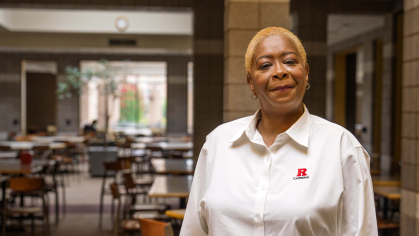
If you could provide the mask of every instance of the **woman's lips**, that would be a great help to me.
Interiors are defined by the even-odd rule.
[[[272,91],[285,92],[289,90],[295,86],[287,85],[285,86],[279,86],[271,90]]]

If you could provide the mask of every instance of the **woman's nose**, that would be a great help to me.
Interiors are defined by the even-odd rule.
[[[288,72],[285,67],[285,66],[280,63],[279,64],[275,66],[273,75],[271,76],[275,79],[282,79],[287,77],[288,76]]]

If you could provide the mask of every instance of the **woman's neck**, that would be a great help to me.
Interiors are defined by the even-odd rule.
[[[286,131],[301,117],[304,112],[304,108],[302,104],[299,108],[288,112],[267,112],[262,107],[261,111],[262,115],[260,120],[258,123],[257,128],[259,132],[262,136],[265,143],[268,147],[272,145],[278,135]]]

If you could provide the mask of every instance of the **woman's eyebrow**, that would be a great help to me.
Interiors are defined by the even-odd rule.
[[[264,58],[272,58],[275,56],[271,55],[264,55],[260,56],[256,61],[256,65],[258,61],[258,60]],[[295,52],[289,51],[290,52],[285,52],[280,55],[280,57],[281,57],[285,56],[289,54],[293,54],[297,56],[298,56]]]

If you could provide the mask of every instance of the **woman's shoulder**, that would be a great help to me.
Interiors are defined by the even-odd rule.
[[[207,135],[207,140],[211,138],[214,138],[218,140],[221,139],[230,139],[239,132],[243,130],[251,121],[253,117],[254,116],[246,116],[248,117],[244,117],[228,122],[222,124],[217,127],[211,132]]]
[[[362,146],[361,145],[355,136],[349,131],[345,128],[338,124],[332,122],[320,117],[314,115],[310,115],[310,116],[312,123],[311,131],[314,133],[318,133],[325,134],[329,136],[335,136],[332,138],[340,138],[341,142],[347,144],[344,146],[358,147]]]

